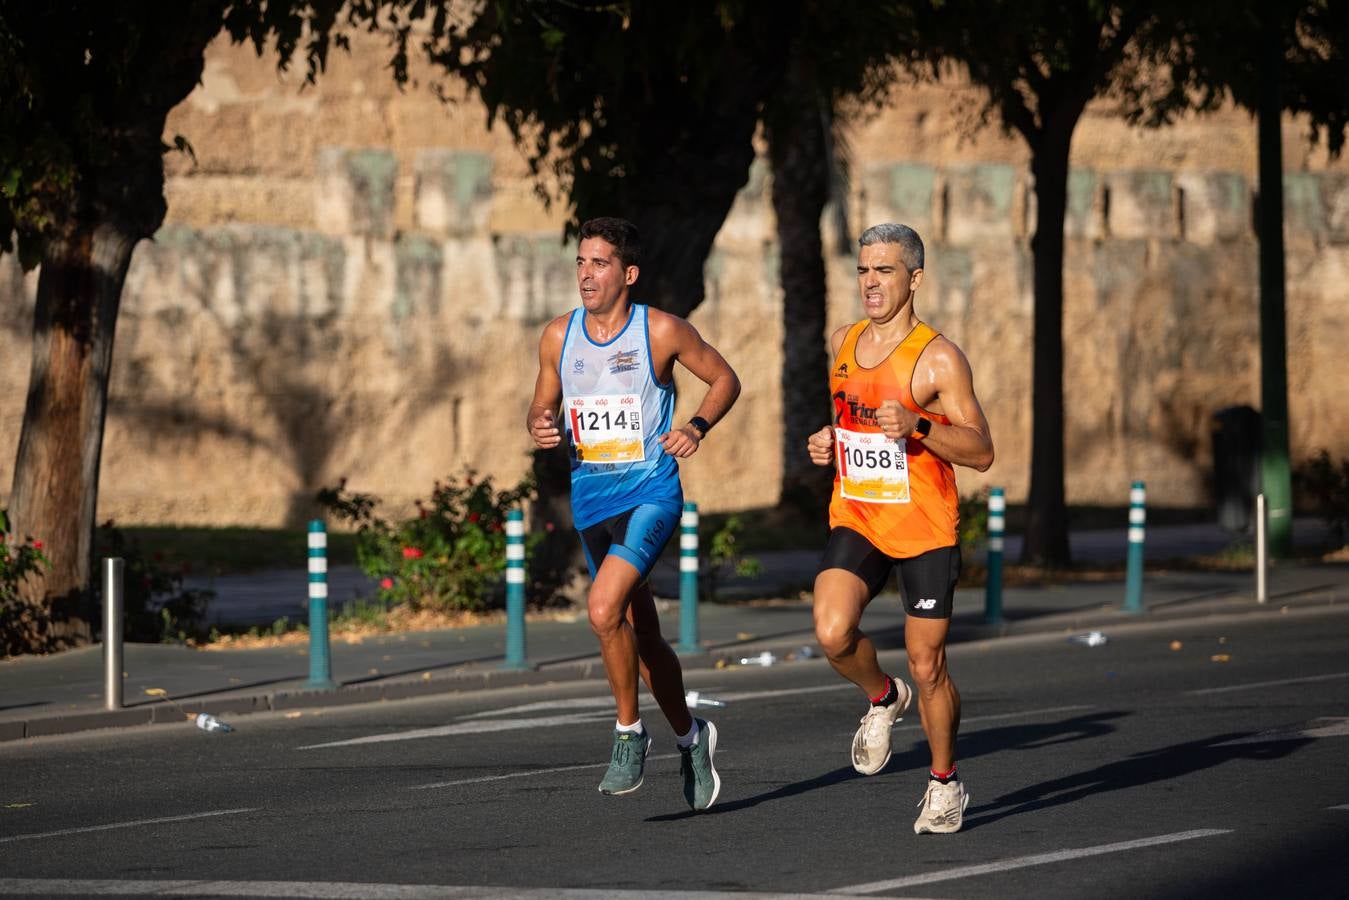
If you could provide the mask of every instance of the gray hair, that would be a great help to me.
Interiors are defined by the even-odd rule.
[[[896,244],[901,247],[901,260],[910,272],[924,267],[924,246],[922,240],[915,230],[903,224],[886,223],[869,227],[860,235],[859,244],[863,247],[879,243]]]

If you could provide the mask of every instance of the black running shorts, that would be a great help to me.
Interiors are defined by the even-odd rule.
[[[833,568],[849,571],[863,580],[872,599],[884,589],[893,569],[898,569],[907,614],[923,618],[948,619],[952,616],[954,592],[961,568],[961,554],[958,546],[938,548],[911,558],[898,559],[883,553],[858,532],[845,527],[832,528],[820,565],[820,571]]]

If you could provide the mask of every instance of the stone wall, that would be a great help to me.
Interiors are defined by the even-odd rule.
[[[571,247],[559,243],[561,209],[541,205],[521,159],[472,103],[445,109],[423,92],[398,93],[360,42],[353,58],[336,60],[319,86],[305,91],[237,47],[213,48],[204,82],[169,124],[193,142],[198,160],[170,159],[170,223],[136,250],[119,319],[98,515],[131,522],[276,525],[305,517],[315,488],[342,478],[400,504],[425,493],[436,478],[470,467],[511,482],[527,468],[529,441],[521,424],[537,367],[537,335],[545,322],[576,304]],[[1157,132],[1151,144],[1103,111],[1092,110],[1075,146],[1067,234],[1065,335],[1070,503],[1123,503],[1131,479],[1144,478],[1157,502],[1183,506],[1207,501],[1210,415],[1226,405],[1259,402],[1257,247],[1252,234],[1254,125],[1235,112]],[[967,351],[999,457],[989,474],[962,473],[962,490],[1001,483],[1015,503],[1026,492],[1030,446],[1031,261],[1028,242],[1035,204],[1021,147],[1000,133],[962,142],[948,98],[968,87],[914,87],[908,101],[856,125],[851,234],[876,221],[897,220],[916,226],[928,241],[928,277],[918,299],[918,312]],[[731,417],[684,468],[688,494],[710,511],[777,504],[781,302],[767,167],[756,164],[707,265],[707,298],[691,319],[739,370],[746,389]],[[1324,448],[1349,457],[1349,418],[1342,348],[1349,340],[1349,172],[1307,150],[1290,121],[1286,183],[1291,425],[1295,457]],[[34,278],[0,258],[0,495],[8,491],[26,389]],[[830,328],[858,315],[852,252],[829,258]],[[698,392],[682,390],[679,416],[690,414]],[[826,217],[826,247],[839,244],[833,213]]]

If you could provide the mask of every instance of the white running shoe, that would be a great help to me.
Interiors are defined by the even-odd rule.
[[[853,765],[856,771],[864,775],[873,775],[882,770],[891,757],[891,729],[912,703],[913,693],[904,681],[891,677],[898,695],[896,702],[888,706],[871,706],[861,720],[861,724],[853,739],[851,753]]]
[[[914,834],[933,833],[954,833],[961,829],[963,822],[963,813],[969,802],[969,796],[965,791],[963,783],[958,780],[946,784],[933,780],[929,780],[927,791],[919,804],[920,814],[914,825]]]

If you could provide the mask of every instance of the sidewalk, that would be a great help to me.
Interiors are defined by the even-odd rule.
[[[604,678],[597,647],[584,614],[568,618],[534,618],[527,625],[526,655],[531,668],[521,671],[503,670],[505,625],[498,623],[441,631],[385,635],[350,644],[335,640],[330,651],[336,690],[308,689],[308,645],[242,650],[201,651],[175,645],[127,644],[124,651],[124,710],[103,709],[102,647],[95,646],[45,657],[24,657],[0,663],[0,740],[158,722],[181,722],[187,714],[205,711],[223,715],[373,701],[508,685]],[[1002,625],[984,623],[984,589],[958,591],[951,642],[1040,633],[1070,633],[1143,621],[1225,613],[1273,611],[1288,605],[1321,605],[1349,601],[1349,565],[1285,564],[1270,571],[1270,605],[1256,606],[1251,573],[1151,573],[1145,578],[1143,614],[1122,613],[1123,579],[1004,590]],[[708,667],[766,650],[781,658],[815,647],[809,597],[750,603],[702,603],[699,609],[701,653],[683,657],[686,668]],[[256,615],[270,623],[282,606],[303,620],[303,609],[292,597],[304,595],[305,575],[300,571],[217,580],[221,616]],[[893,590],[878,597],[867,613],[867,630],[881,650],[902,647],[904,612]],[[758,581],[766,588],[782,582],[808,584],[818,557],[813,552],[759,554],[766,573]],[[1230,539],[1203,531],[1204,526],[1184,526],[1169,537],[1187,548]],[[674,643],[680,632],[678,600],[661,600],[664,633]],[[359,587],[361,574],[351,571],[331,578],[334,600]],[[1150,555],[1167,559],[1167,528],[1150,531]],[[1103,554],[1112,546],[1104,536],[1074,535],[1074,547],[1098,546]],[[652,581],[658,596],[671,597],[670,574],[658,571]],[[1298,540],[1313,539],[1314,533],[1299,527]],[[144,693],[155,688],[166,691],[169,699]],[[737,594],[754,585],[731,584]],[[1117,559],[1124,559],[1122,529]]]

